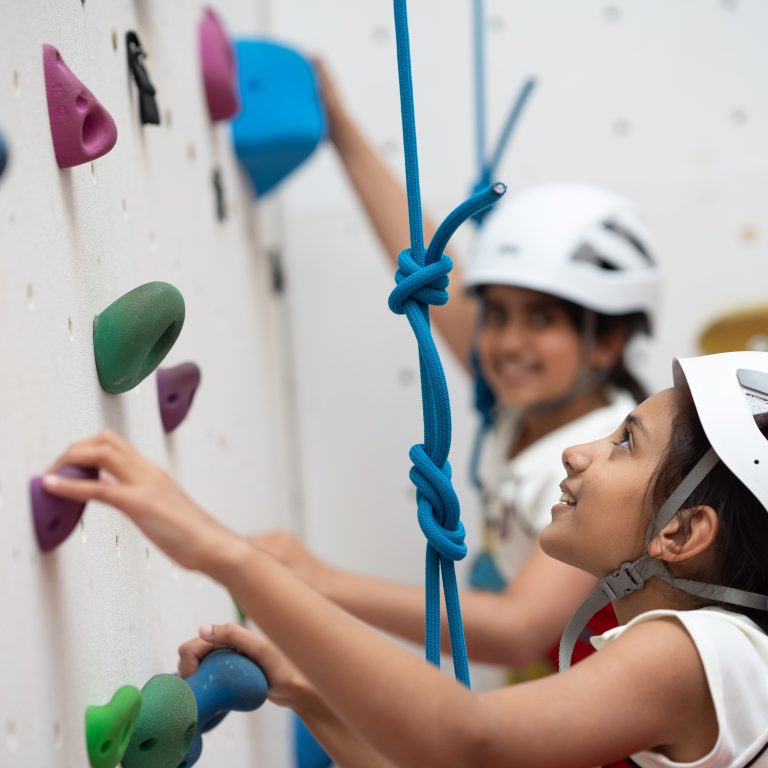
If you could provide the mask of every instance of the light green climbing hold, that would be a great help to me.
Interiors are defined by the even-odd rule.
[[[123,768],[176,768],[186,755],[196,731],[197,723],[197,705],[195,695],[187,683],[176,675],[160,674],[149,679],[142,689],[142,705],[138,721],[122,762]]]
[[[141,694],[137,688],[129,684],[118,689],[108,703],[102,706],[87,706],[85,713],[85,732],[86,744],[90,765],[94,768],[115,768],[123,757],[127,748],[141,709]]]
[[[124,294],[95,317],[93,331],[94,350],[98,378],[103,389],[108,393],[117,394],[130,390],[157,368],[178,338],[184,322],[185,306],[183,296],[173,285],[163,282],[152,282],[140,286]]]

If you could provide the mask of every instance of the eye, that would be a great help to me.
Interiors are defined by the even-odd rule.
[[[623,448],[628,449],[632,449],[632,436],[630,432],[627,428],[623,428],[619,441],[611,441],[614,446]]]
[[[542,309],[541,310],[537,310],[531,313],[529,317],[529,324],[531,328],[538,329],[548,328],[554,322],[553,311]]]
[[[483,306],[482,317],[482,321],[485,326],[503,326],[506,321],[506,314],[502,308],[497,305],[491,304],[486,304]]]

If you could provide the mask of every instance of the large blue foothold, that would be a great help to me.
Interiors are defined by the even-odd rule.
[[[2,176],[6,167],[8,154],[6,144],[3,136],[0,132],[0,177]]]
[[[253,711],[265,702],[268,692],[268,682],[260,667],[250,659],[236,652],[222,649],[213,652],[204,657],[197,671],[186,680],[196,698],[198,710],[198,721],[196,733],[188,752],[177,768],[189,768],[197,762],[202,750],[202,734],[219,724],[230,711]]]
[[[307,158],[326,134],[326,120],[313,67],[307,59],[291,48],[265,40],[239,40],[234,43],[237,58],[241,111],[232,123],[232,133],[236,154],[251,179],[257,195],[262,196],[276,185]]]
[[[294,748],[296,768],[328,768],[332,765],[332,761],[304,723],[298,716],[294,714]]]

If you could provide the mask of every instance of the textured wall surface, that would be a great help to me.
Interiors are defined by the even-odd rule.
[[[105,703],[122,683],[140,686],[153,674],[175,670],[177,644],[193,635],[201,622],[233,620],[235,614],[227,593],[203,578],[180,571],[115,512],[93,503],[75,533],[53,554],[37,554],[27,495],[27,479],[45,468],[68,443],[108,426],[126,436],[150,456],[169,468],[201,503],[240,531],[287,524],[281,396],[281,359],[275,336],[277,306],[271,292],[271,275],[253,219],[251,198],[234,160],[227,127],[209,124],[198,66],[196,28],[203,2],[26,2],[5,0],[0,5],[0,124],[12,150],[11,164],[0,182],[0,306],[4,339],[0,347],[0,409],[3,439],[0,450],[0,600],[5,618],[0,657],[0,766],[31,768],[86,766],[83,733],[84,706]],[[186,324],[165,365],[194,360],[202,368],[202,383],[186,423],[167,438],[161,430],[154,375],[123,396],[110,396],[99,388],[93,358],[92,317],[126,291],[152,279],[174,283],[186,298]],[[119,139],[112,152],[90,164],[59,171],[54,158],[44,91],[41,44],[55,44],[67,64],[115,117]],[[283,713],[270,705],[254,715],[233,716],[208,738],[200,765],[279,765],[287,763]],[[124,38],[127,29],[136,29],[149,56],[145,62],[156,87],[163,124],[140,126],[135,85],[128,79]],[[219,2],[219,12],[233,33],[260,29],[257,3]],[[213,167],[221,167],[229,216],[217,221],[211,180]]]
[[[204,3],[191,0],[0,0],[0,125],[13,155],[0,184],[0,517],[0,603],[5,618],[0,648],[0,768],[78,768],[86,764],[82,728],[84,706],[104,703],[116,688],[174,668],[176,646],[203,622],[233,619],[229,597],[213,584],[175,568],[113,511],[92,504],[74,535],[55,554],[38,555],[29,517],[26,483],[74,439],[111,426],[172,471],[199,501],[239,530],[295,525],[315,550],[344,566],[421,583],[424,542],[415,520],[414,493],[407,478],[409,445],[421,439],[416,346],[405,319],[391,315],[385,302],[394,280],[329,147],[324,147],[272,199],[254,209],[232,155],[227,129],[209,125],[197,63],[195,27]],[[514,190],[542,180],[580,180],[606,185],[636,200],[653,232],[667,275],[657,343],[636,349],[637,369],[654,388],[668,385],[670,355],[695,353],[697,334],[711,317],[732,307],[765,300],[768,272],[768,97],[760,79],[768,66],[762,32],[768,24],[768,6],[761,0],[487,0],[488,127],[491,144],[523,78],[534,74],[540,82],[498,175]],[[391,3],[354,0],[222,0],[214,3],[233,35],[263,30],[326,59],[346,100],[387,162],[400,174],[402,161]],[[440,217],[464,197],[474,173],[470,1],[419,0],[410,7],[417,119],[425,206]],[[187,302],[187,324],[165,364],[193,360],[202,366],[203,382],[187,422],[170,438],[161,432],[153,378],[123,396],[106,396],[97,385],[91,342],[92,317],[123,292],[156,278],[177,284]],[[41,45],[57,45],[65,61],[114,115],[120,136],[112,152],[92,163],[61,172],[54,161],[43,83]],[[286,719],[271,704],[252,716],[234,716],[208,737],[201,765],[288,766]],[[445,355],[455,417],[453,463],[472,547],[477,541],[477,506],[465,473],[474,425],[469,386],[460,368]],[[158,93],[163,125],[141,127],[125,60],[124,34],[129,28],[139,32]],[[279,247],[288,279],[285,300],[273,296],[266,247]],[[211,178],[214,166],[222,169],[229,217],[217,222]],[[468,231],[455,239],[459,255],[472,247]]]

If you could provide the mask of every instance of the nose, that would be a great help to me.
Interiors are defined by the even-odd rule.
[[[566,448],[562,454],[562,462],[566,470],[569,477],[585,471],[589,464],[589,456],[585,445],[577,445]]]
[[[507,351],[516,351],[525,345],[526,336],[524,323],[520,322],[518,318],[510,317],[504,325],[499,335],[498,340],[500,349]]]

